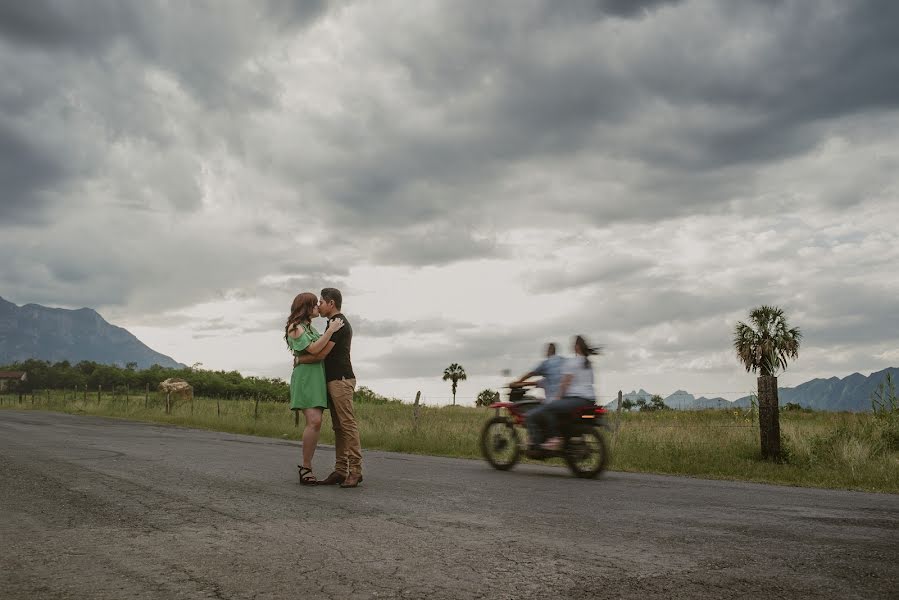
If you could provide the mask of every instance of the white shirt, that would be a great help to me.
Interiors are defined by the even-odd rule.
[[[584,357],[580,356],[576,356],[571,358],[566,359],[562,369],[563,376],[571,374],[572,378],[565,393],[565,397],[578,397],[595,400],[594,381],[594,374],[592,368],[584,366]]]

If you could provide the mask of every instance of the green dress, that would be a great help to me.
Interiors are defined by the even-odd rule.
[[[293,370],[290,383],[291,409],[298,410],[319,407],[323,409],[327,407],[327,390],[323,362],[306,364],[298,364]],[[310,325],[302,325],[303,333],[295,339],[288,336],[288,344],[296,356],[302,354],[310,344],[320,338],[320,334]]]

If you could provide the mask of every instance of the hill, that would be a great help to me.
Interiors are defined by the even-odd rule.
[[[899,381],[899,368],[891,367],[866,376],[859,373],[854,373],[844,378],[814,379],[792,388],[788,387],[778,387],[778,398],[781,406],[791,403],[816,410],[861,412],[871,410],[871,394],[884,380],[887,373],[891,373],[894,381]],[[679,390],[663,398],[665,404],[672,408],[686,410],[695,410],[708,408],[749,407],[752,401],[749,395],[732,402],[722,398],[698,398],[686,391]],[[639,399],[649,400],[652,395],[641,388],[638,392],[623,393],[623,398],[635,401]],[[605,405],[610,408],[616,408],[617,399]]]
[[[894,381],[899,380],[899,368],[890,367],[866,376],[859,373],[854,373],[844,378],[814,379],[792,388],[778,388],[779,404],[796,403],[803,407],[816,410],[849,411],[858,412],[871,410],[871,395],[890,372]],[[749,406],[751,397],[747,396],[734,401],[734,405],[741,407]]]
[[[20,307],[0,297],[0,365],[34,359],[56,362],[61,361],[79,362],[86,361],[123,366],[133,362],[142,370],[155,364],[170,368],[180,368],[185,366],[170,357],[154,351],[125,329],[108,323],[94,310],[87,308],[73,310],[47,307],[35,304],[27,304]]]

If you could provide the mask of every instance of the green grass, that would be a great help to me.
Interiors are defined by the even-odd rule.
[[[863,414],[788,411],[781,414],[781,430],[785,461],[778,463],[760,460],[759,433],[752,415],[741,411],[664,411],[652,413],[625,413],[612,421],[613,431],[608,437],[612,452],[611,470],[659,473],[793,485],[899,493],[899,416]],[[152,393],[145,405],[145,396],[116,397],[105,393],[98,404],[97,394],[79,395],[43,392],[25,397],[21,405],[15,397],[3,395],[0,408],[31,409],[114,417],[295,440],[301,438],[303,421],[295,428],[293,414],[285,404],[260,402],[256,413],[253,401],[195,398],[192,415],[190,403],[176,403],[171,415],[164,414],[164,397]],[[482,426],[494,412],[486,408],[421,406],[416,424],[412,405],[356,403],[364,448],[422,454],[472,458],[480,458],[478,440]],[[334,443],[327,411],[321,437],[322,443]]]

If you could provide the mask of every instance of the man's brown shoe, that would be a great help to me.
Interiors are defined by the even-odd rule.
[[[354,488],[358,486],[363,480],[362,474],[349,474],[346,478],[340,485],[341,488]]]
[[[330,474],[325,479],[318,482],[318,485],[333,485],[342,484],[346,480],[346,476],[335,471]]]

